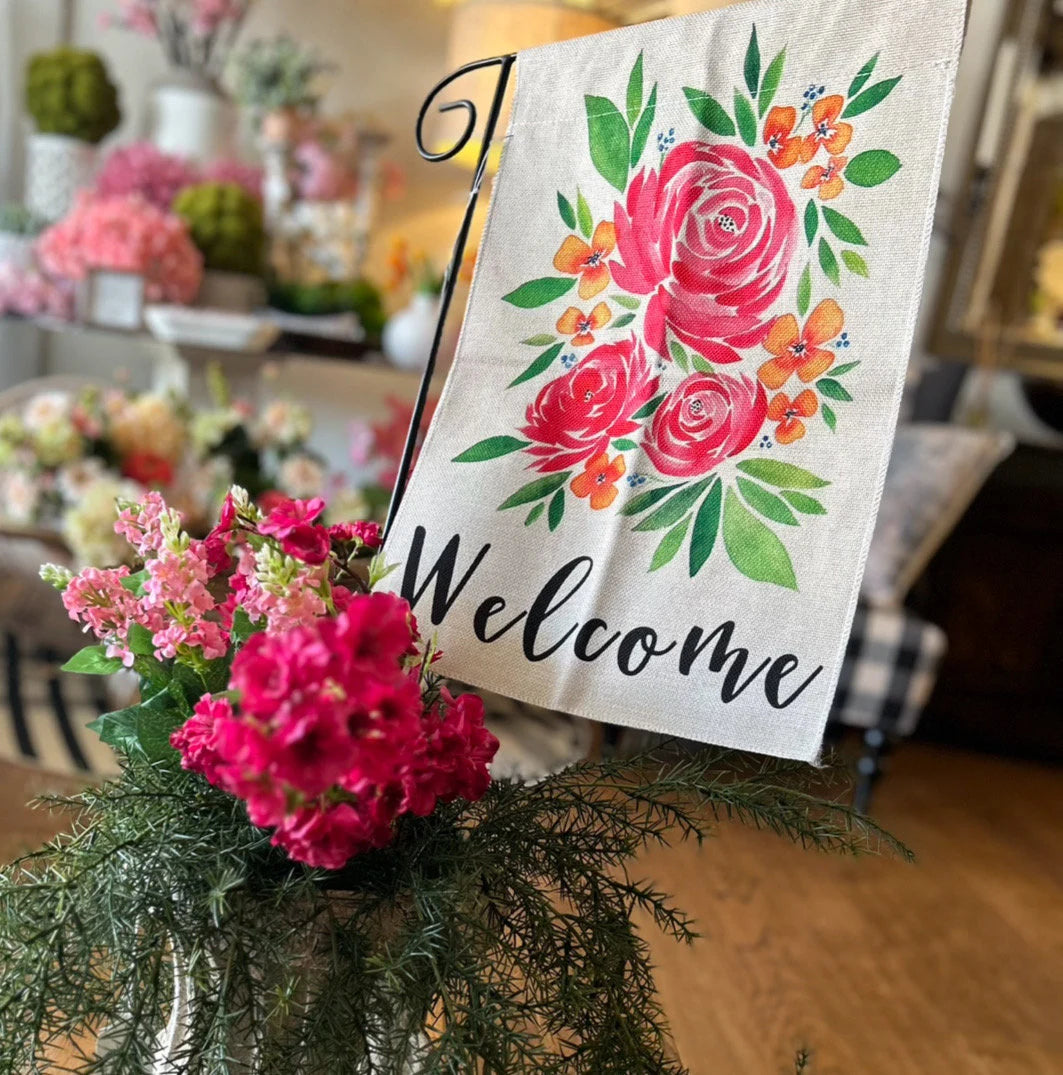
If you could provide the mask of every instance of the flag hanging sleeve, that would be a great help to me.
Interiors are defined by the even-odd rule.
[[[456,360],[386,549],[400,567],[388,581],[411,601],[424,630],[438,630],[442,673],[521,700],[600,720],[786,757],[816,759],[846,644],[888,458],[919,300],[965,8],[964,0],[756,0],[726,10],[651,23],[520,54],[515,104]]]

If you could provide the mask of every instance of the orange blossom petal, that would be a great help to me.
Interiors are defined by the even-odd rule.
[[[832,155],[837,155],[843,152],[847,147],[851,140],[853,132],[853,126],[847,123],[839,123],[833,136],[823,142],[828,153]]]
[[[577,332],[580,323],[583,318],[581,311],[574,307],[568,307],[560,317],[556,324],[556,330],[563,335],[570,335]]]
[[[810,315],[806,324],[804,334],[804,340],[812,347],[817,347],[838,335],[842,330],[844,323],[844,315],[838,303],[833,299],[825,299],[817,305]]]
[[[779,444],[789,444],[803,437],[806,431],[804,423],[799,418],[788,418],[779,423],[776,432],[776,439]]]
[[[807,357],[797,366],[797,373],[801,380],[806,383],[813,381],[824,373],[834,362],[834,353],[823,349],[813,348],[808,352]]]
[[[816,187],[822,182],[826,169],[822,166],[816,165],[809,169],[805,174],[801,183],[802,188],[809,189]]]
[[[767,419],[773,422],[778,422],[784,419],[787,410],[791,405],[789,398],[785,393],[779,393],[773,397],[769,403],[767,411]]]
[[[789,137],[793,131],[797,120],[797,113],[795,108],[774,106],[769,111],[765,124],[763,138],[766,145],[775,137]]]
[[[813,391],[806,389],[797,395],[793,402],[793,407],[801,417],[812,417],[816,412],[818,408],[818,398]]]
[[[585,263],[592,253],[590,246],[574,235],[569,235],[565,239],[555,256],[553,263],[555,268],[560,272],[572,275],[579,273]]]
[[[611,318],[611,313],[610,309],[606,303],[600,302],[592,310],[589,318],[592,329],[599,329],[607,325]]]
[[[588,300],[599,294],[608,287],[611,277],[610,269],[607,263],[602,262],[597,265],[584,269],[581,276],[578,292],[581,299]]]
[[[592,251],[607,255],[612,253],[616,245],[616,233],[614,224],[610,221],[602,221],[596,227],[591,240]]]
[[[844,99],[841,95],[835,94],[822,97],[813,104],[813,124],[816,126],[825,121],[832,126],[838,118],[844,105]]]
[[[595,492],[591,495],[590,502],[590,507],[594,510],[601,510],[609,507],[616,498],[618,494],[618,490],[615,484],[607,484],[598,487]]]
[[[772,354],[778,356],[783,354],[800,339],[800,332],[797,320],[792,313],[778,317],[771,325],[764,342],[764,347]]]
[[[830,200],[840,195],[844,188],[844,179],[839,175],[835,175],[834,177],[821,184],[818,193],[820,200]]]
[[[784,385],[791,375],[793,369],[787,369],[776,359],[771,359],[763,364],[758,371],[759,378],[764,385],[771,389],[779,389]]]

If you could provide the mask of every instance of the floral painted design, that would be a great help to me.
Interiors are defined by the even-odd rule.
[[[503,499],[498,510],[526,509],[524,524],[557,530],[573,510],[631,518],[633,540],[650,541],[649,571],[657,571],[685,554],[687,573],[694,578],[710,561],[728,563],[749,579],[797,590],[798,576],[785,535],[827,513],[831,481],[785,459],[791,445],[839,432],[838,404],[854,400],[845,377],[860,366],[860,359],[837,364],[840,355],[859,345],[846,321],[845,297],[871,275],[867,240],[850,213],[903,166],[892,150],[869,146],[859,118],[888,98],[902,78],[873,81],[880,56],[870,58],[845,87],[809,82],[799,102],[777,101],[787,63],[785,42],[766,65],[754,25],[732,102],[722,102],[698,87],[682,87],[683,99],[705,133],[683,142],[665,119],[657,82],[648,89],[641,53],[631,68],[622,102],[593,94],[585,96],[589,158],[616,194],[610,199],[556,193],[560,224],[552,274],[526,280],[502,299],[528,315],[527,346],[542,349],[506,390],[534,388],[517,431],[489,436],[457,455],[457,464],[484,463],[519,454],[536,476]]]

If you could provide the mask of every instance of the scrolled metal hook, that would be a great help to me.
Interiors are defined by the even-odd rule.
[[[469,63],[452,72],[434,87],[424,101],[419,112],[416,127],[416,142],[420,155],[429,162],[438,162],[450,159],[460,153],[473,137],[478,123],[478,111],[474,102],[466,98],[439,106],[438,113],[444,113],[462,110],[466,113],[465,129],[450,148],[440,152],[434,152],[428,149],[424,142],[423,127],[426,117],[439,94],[454,82],[472,72],[496,66],[507,68],[512,62],[513,56],[502,55]]]

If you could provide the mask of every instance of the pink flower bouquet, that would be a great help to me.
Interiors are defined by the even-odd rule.
[[[226,499],[219,524],[201,541],[188,536],[177,513],[155,492],[122,507],[115,526],[144,564],[140,571],[87,569],[78,575],[50,566],[42,574],[62,590],[64,607],[99,640],[71,661],[71,670],[135,669],[147,687],[134,728],[116,713],[96,725],[103,739],[126,754],[176,760],[217,788],[244,801],[252,824],[273,830],[272,843],[308,865],[338,870],[354,855],[390,843],[399,817],[430,815],[438,802],[479,800],[490,785],[487,768],[499,744],[483,725],[483,703],[475,695],[452,695],[432,673],[433,647],[423,642],[407,602],[389,593],[373,593],[354,566],[357,554],[377,548],[381,534],[375,522],[321,526],[322,500],[286,501],[264,516],[236,486]]]
[[[38,255],[45,270],[58,277],[81,281],[93,269],[137,273],[144,276],[146,298],[154,302],[190,303],[194,299],[202,278],[202,259],[181,219],[138,196],[110,197],[82,194],[69,214],[43,234],[38,243]]]

